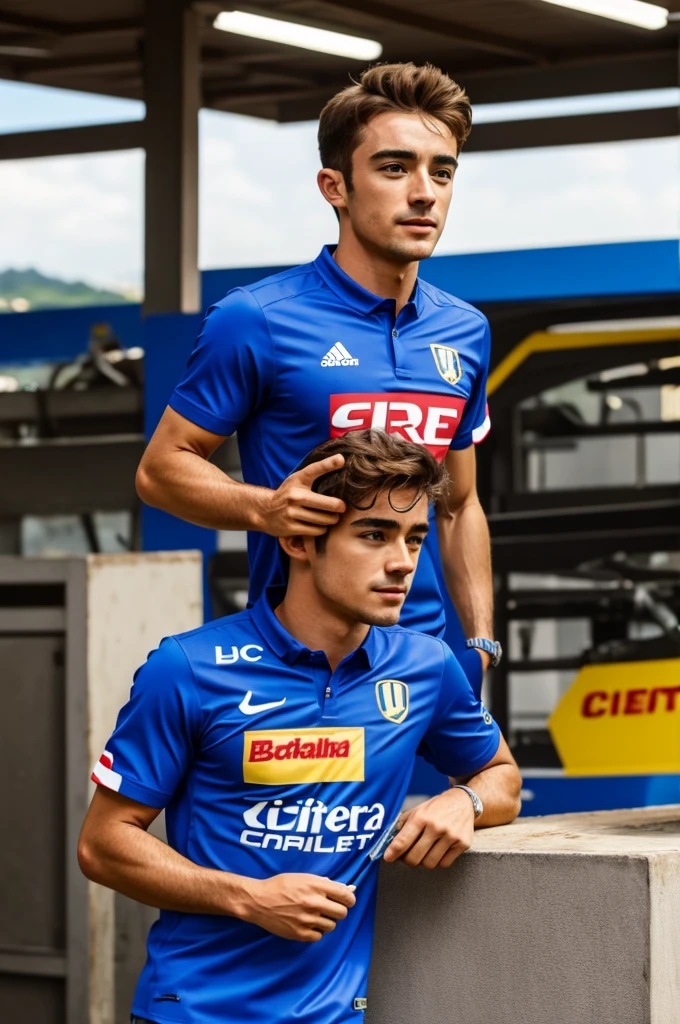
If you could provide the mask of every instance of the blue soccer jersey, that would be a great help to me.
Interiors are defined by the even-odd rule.
[[[364,643],[332,672],[323,653],[302,647],[281,625],[272,610],[284,593],[270,589],[253,608],[164,641],[137,673],[128,704],[120,712],[115,730],[93,774],[94,781],[148,806],[165,809],[168,840],[175,849],[198,865],[261,879],[284,872],[308,872],[356,886],[356,905],[332,932],[313,945],[286,940],[233,917],[162,911],[148,938],[148,957],[135,994],[133,1014],[163,1024],[349,1024],[362,1020],[372,940],[377,864],[367,854],[401,809],[416,752],[420,752],[442,772],[452,775],[472,774],[495,756],[501,738],[495,722],[476,698],[450,650],[441,640],[398,627],[371,628]]]
[[[425,446],[441,461],[450,448],[463,449],[482,440],[490,428],[485,395],[491,334],[485,316],[471,306],[420,280],[411,299],[395,317],[395,301],[370,294],[340,269],[327,246],[314,262],[231,292],[208,312],[186,372],[168,403],[175,411],[204,429],[225,436],[237,432],[244,481],[275,489],[322,441],[358,428],[381,428]],[[434,568],[439,559],[436,530],[432,529],[423,547],[415,580],[400,619],[402,625],[442,636],[446,618],[440,580]],[[269,583],[281,582],[277,540],[263,533],[249,534],[250,598],[255,601]]]

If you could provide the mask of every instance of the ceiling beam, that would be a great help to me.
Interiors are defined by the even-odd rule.
[[[568,145],[587,144],[678,136],[680,132],[680,124],[677,107],[638,110],[482,124],[475,126],[465,146],[465,152],[483,152]]]
[[[0,160],[12,160],[125,150],[144,147],[145,127],[144,121],[136,121],[50,130],[0,134]]]
[[[38,59],[35,64],[24,68],[20,73],[20,77],[27,81],[36,82],[46,79],[76,77],[83,75],[92,75],[96,76],[113,72],[134,70],[141,67],[141,59],[133,53],[125,54],[103,54],[99,56],[76,57],[55,59]]]
[[[212,109],[233,110],[239,110],[244,107],[274,102],[297,100],[308,100],[317,95],[320,101],[319,110],[324,100],[329,94],[327,86],[301,85],[297,87],[286,85],[258,87],[249,89],[245,91],[241,88],[228,91],[224,89],[205,95],[206,102]]]
[[[593,57],[561,63],[552,67],[507,69],[500,71],[449,71],[468,91],[474,103],[516,102],[531,99],[552,98],[671,87],[678,86],[678,56],[676,48],[653,53],[625,55],[614,57]]]
[[[97,22],[73,22],[36,18],[32,16],[3,11],[0,8],[0,25],[27,31],[62,36],[105,35],[116,33],[141,32],[142,24],[140,20],[131,18],[102,20]]]
[[[533,62],[543,64],[555,59],[556,52],[527,44],[522,41],[445,19],[439,18],[423,13],[422,8],[410,10],[373,0],[324,0],[336,10],[351,10],[390,24],[430,33],[461,44],[479,49],[502,53]]]
[[[42,19],[20,14],[13,12],[5,12],[0,9],[0,26],[32,32],[44,34],[60,35],[64,31],[60,23],[47,19]]]

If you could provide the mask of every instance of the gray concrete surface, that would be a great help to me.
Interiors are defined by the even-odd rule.
[[[448,871],[411,870],[401,865],[383,866],[380,879],[376,935],[365,1024],[680,1024],[680,806],[524,819],[510,826],[480,831],[472,849]]]

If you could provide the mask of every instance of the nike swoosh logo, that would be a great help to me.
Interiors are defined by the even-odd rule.
[[[250,702],[253,695],[252,691],[248,691],[246,695],[241,702],[238,709],[245,715],[251,715],[256,714],[282,706],[286,701],[286,697],[278,701],[260,704],[251,704]]]

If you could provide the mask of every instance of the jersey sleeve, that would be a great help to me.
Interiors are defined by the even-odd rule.
[[[490,355],[490,327],[488,321],[484,316],[484,328],[479,367],[472,387],[470,397],[466,404],[460,424],[450,448],[458,450],[468,448],[472,444],[477,444],[484,440],[490,429],[490,422],[487,399],[487,383]]]
[[[172,799],[190,767],[201,722],[200,699],[190,666],[178,642],[173,638],[165,638],[135,675],[129,701],[119,713],[115,729],[93,771],[91,779],[98,784],[153,808],[164,808]]]
[[[223,436],[231,435],[262,403],[273,381],[275,368],[273,348],[265,315],[252,293],[244,289],[235,289],[208,311],[182,379],[169,400],[170,407],[187,419],[204,429]]]
[[[448,646],[442,642],[445,650],[440,693],[430,724],[421,742],[418,752],[442,773],[451,776],[465,776],[475,773],[494,757],[500,744],[500,731],[497,725],[480,700],[476,698],[469,682]]]

